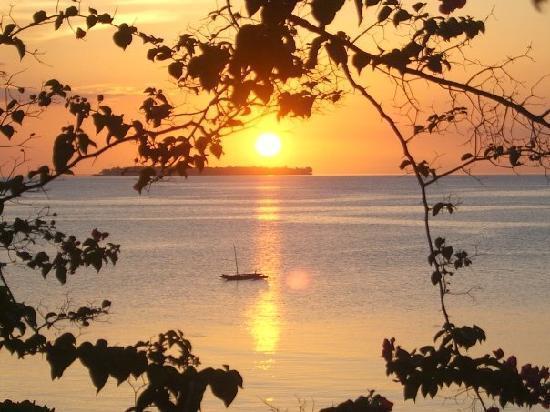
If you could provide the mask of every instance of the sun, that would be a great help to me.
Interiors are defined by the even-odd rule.
[[[255,145],[257,152],[262,156],[267,157],[271,157],[276,156],[280,152],[281,148],[281,142],[280,137],[273,133],[262,133],[258,138]]]

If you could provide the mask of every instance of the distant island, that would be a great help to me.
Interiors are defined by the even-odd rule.
[[[227,166],[225,167],[206,167],[200,172],[195,168],[191,168],[187,169],[188,176],[247,176],[270,175],[312,175],[312,168],[308,167],[298,168],[280,167],[241,166]],[[144,167],[142,166],[130,166],[128,167],[117,167],[101,170],[97,176],[137,176]],[[161,169],[157,168],[157,172]]]

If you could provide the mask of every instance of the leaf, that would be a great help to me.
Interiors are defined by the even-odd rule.
[[[366,0],[366,7],[378,5],[379,4],[381,0]]]
[[[213,394],[224,402],[225,406],[228,407],[237,395],[239,387],[242,388],[243,380],[238,371],[234,370],[225,370],[219,369],[207,368],[199,372],[199,373],[210,386]]]
[[[434,205],[432,212],[433,212],[433,216],[437,216],[441,210],[444,206],[444,203],[438,203]]]
[[[239,127],[244,125],[242,121],[238,119],[236,119],[232,118],[228,120],[226,124],[229,127]]]
[[[25,116],[25,112],[22,110],[15,110],[11,115],[13,121],[21,125],[23,120]]]
[[[352,58],[352,65],[355,67],[359,74],[360,74],[364,67],[366,67],[369,63],[370,65],[371,59],[372,59],[370,55],[366,53],[356,53]]]
[[[57,30],[58,30],[62,24],[64,20],[65,17],[62,11],[56,18],[54,25],[56,31]]]
[[[363,0],[354,0],[357,12],[358,13],[359,25],[362,23],[363,17]]]
[[[404,9],[400,9],[394,14],[393,19],[393,25],[397,27],[401,22],[409,20],[412,16]]]
[[[142,191],[144,187],[145,187],[151,182],[151,178],[156,176],[156,172],[154,168],[150,167],[146,167],[140,171],[140,174],[138,180],[134,186],[134,189],[138,191],[140,195]]]
[[[10,138],[14,136],[15,130],[11,125],[4,125],[0,126],[0,132],[5,135],[8,139],[12,139]]]
[[[330,58],[338,65],[342,64],[342,65],[347,63],[348,57],[346,49],[342,42],[336,41],[329,41],[331,42],[324,44]]]
[[[387,19],[391,14],[393,10],[391,7],[386,5],[381,10],[378,15],[378,21],[379,23]]]
[[[256,84],[253,86],[253,90],[257,97],[261,99],[264,104],[268,103],[274,90],[273,84],[269,82],[265,83],[267,84]]]
[[[44,278],[46,278],[47,274],[49,273],[53,266],[53,264],[49,263],[47,263],[42,266],[41,273]]]
[[[90,365],[89,372],[92,382],[96,388],[98,393],[102,390],[106,383],[109,375],[106,369],[101,366],[97,365]]]
[[[22,40],[21,40],[18,38],[13,38],[13,44],[16,48],[17,50],[21,60],[24,58],[26,51],[26,47]]]
[[[463,161],[473,158],[473,154],[469,153],[467,153],[465,154],[461,157],[462,162]]]
[[[86,22],[88,30],[89,29],[96,25],[98,20],[97,16],[93,14],[91,14],[86,17]]]
[[[75,150],[72,144],[71,138],[65,134],[60,134],[56,139],[54,144],[53,155],[53,161],[55,168],[57,172],[67,173],[67,164],[74,154]]]
[[[65,11],[65,15],[69,17],[73,17],[78,15],[78,10],[76,6],[69,6]]]
[[[406,168],[407,166],[411,165],[411,161],[407,159],[403,160],[400,166],[401,171],[402,170]]]
[[[211,153],[219,159],[223,153],[223,149],[221,145],[222,144],[216,143],[212,143],[209,148]]]
[[[516,147],[512,146],[509,150],[509,159],[511,166],[520,166],[521,164],[519,161],[519,160],[521,156],[521,151],[517,150]]]
[[[311,4],[311,8],[312,16],[323,26],[330,24],[334,19],[337,12],[341,9],[344,4],[344,0],[312,0]]]
[[[426,6],[426,3],[419,2],[419,3],[414,4],[412,7],[417,13],[425,6]]]
[[[442,59],[441,55],[435,55],[433,56],[432,56],[428,59],[427,66],[432,72],[439,73],[441,74],[443,70],[442,63]]]
[[[448,260],[452,257],[453,253],[454,250],[452,246],[446,246],[442,248],[442,255]]]
[[[168,67],[168,72],[173,78],[178,79],[182,76],[183,72],[183,63],[178,61],[171,63]]]
[[[38,24],[46,20],[47,19],[47,15],[45,11],[43,10],[41,10],[34,13],[33,18],[34,23],[37,24]]]
[[[113,17],[106,13],[102,13],[104,14],[98,15],[98,23],[105,24],[111,24],[113,20]]]
[[[4,29],[4,36],[8,36],[15,30],[16,26],[15,24],[7,24]]]
[[[63,286],[66,282],[67,278],[67,270],[66,266],[63,265],[58,263],[56,266],[56,273],[55,271],[56,278]]]
[[[420,383],[412,381],[408,381],[404,386],[404,398],[405,400],[409,399],[413,399],[413,401],[416,399],[418,390],[420,386]]]
[[[75,34],[77,39],[81,39],[85,37],[86,35],[86,31],[85,31],[79,27],[78,27]]]
[[[121,24],[118,29],[114,34],[113,39],[116,45],[120,47],[124,50],[130,45],[133,39],[132,35],[136,29],[126,24]]]
[[[434,286],[438,284],[441,280],[442,278],[442,274],[438,271],[437,270],[433,272],[431,278],[432,283]]]
[[[90,139],[89,139],[88,135],[82,133],[78,135],[78,143],[80,151],[86,155],[88,152],[88,146],[90,145],[96,147],[97,147],[97,144]]]
[[[245,5],[248,15],[251,17],[258,12],[260,8],[264,5],[264,0],[245,0]]]

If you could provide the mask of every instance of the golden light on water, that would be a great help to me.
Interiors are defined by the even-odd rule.
[[[261,295],[254,307],[254,315],[251,324],[251,331],[255,344],[255,351],[265,353],[273,353],[277,348],[280,337],[280,326],[278,306],[276,301],[277,297],[272,290],[268,290]]]
[[[269,276],[267,289],[260,294],[255,304],[250,307],[248,312],[250,332],[254,342],[254,348],[257,353],[273,354],[277,350],[281,337],[281,315],[279,305],[280,296],[279,283],[281,267],[281,248],[280,229],[277,222],[279,218],[279,209],[272,197],[266,197],[260,201],[256,210],[258,221],[255,249],[255,261],[260,270]],[[257,365],[262,369],[270,369],[272,362],[270,358]]]
[[[258,138],[255,145],[257,152],[262,156],[267,157],[271,157],[275,156],[280,153],[281,147],[281,142],[280,137],[273,133],[262,133]]]
[[[256,210],[257,212],[257,219],[261,221],[275,221],[279,219],[279,207],[275,204],[273,200],[265,204],[259,205]]]

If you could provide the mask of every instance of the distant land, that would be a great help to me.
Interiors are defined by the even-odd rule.
[[[187,169],[188,176],[247,176],[270,175],[312,175],[312,168],[308,167],[298,168],[280,167],[241,166],[228,166],[226,167],[205,167],[201,173],[195,168],[191,168]],[[140,166],[130,166],[128,167],[117,167],[101,170],[97,176],[137,176],[144,167]],[[161,169],[157,168],[157,172]]]

